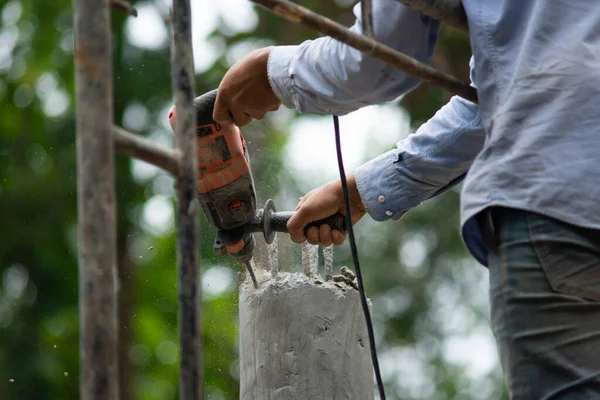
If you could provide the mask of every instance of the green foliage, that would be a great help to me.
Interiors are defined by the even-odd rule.
[[[70,399],[78,397],[77,223],[74,106],[73,45],[71,4],[67,1],[11,0],[0,5],[2,47],[0,51],[0,316],[0,399]],[[358,223],[359,244],[374,312],[390,399],[460,399],[500,398],[502,390],[497,368],[471,379],[462,365],[449,361],[444,350],[450,337],[467,336],[472,329],[486,323],[485,304],[474,304],[472,298],[483,295],[483,271],[468,260],[458,233],[458,193],[453,191],[412,211],[398,223],[376,224],[368,220]],[[172,228],[173,182],[167,175],[117,155],[119,297],[121,311],[120,336],[124,342],[120,353],[124,399],[174,399],[177,395],[177,310],[174,232]],[[151,48],[138,47],[126,37],[128,18],[113,11],[115,122],[161,143],[173,143],[166,124],[166,108],[172,103],[168,43]],[[211,274],[222,287],[213,288],[203,285],[202,306],[202,341],[204,349],[205,398],[234,399],[238,397],[237,345],[237,284],[240,268],[228,259],[212,256],[213,231],[201,216],[201,267],[205,277]],[[233,56],[224,50],[239,47],[244,49],[264,43],[293,44],[316,36],[313,32],[258,10],[259,22],[247,32],[230,27],[222,13],[206,39],[218,44],[218,55],[197,78],[196,92],[200,94],[216,87]],[[299,197],[298,180],[282,156],[290,125],[270,119],[254,123],[244,132],[250,148],[260,202],[275,196]],[[444,31],[433,63],[466,79],[469,41],[455,31]],[[415,122],[426,120],[450,97],[437,89],[423,85],[403,101]],[[353,21],[348,2],[303,1],[304,5],[347,24]],[[467,319],[453,323],[454,313],[440,314],[440,300],[447,291]],[[336,254],[336,265],[351,264],[346,244]],[[298,249],[285,242],[281,247],[293,250],[283,258],[289,263],[298,263]],[[169,18],[165,2],[156,3],[164,18]],[[159,217],[159,226],[147,223],[153,217]],[[153,3],[137,3],[148,10]],[[416,246],[420,257],[410,255]]]

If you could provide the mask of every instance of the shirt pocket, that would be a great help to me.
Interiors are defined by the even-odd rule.
[[[528,214],[528,225],[531,241],[550,285],[554,291],[584,299],[600,302],[600,232],[595,230],[582,228],[536,214]]]

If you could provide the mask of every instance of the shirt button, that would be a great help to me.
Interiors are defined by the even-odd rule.
[[[389,210],[385,212],[386,215],[391,217],[393,215],[392,211],[389,211]]]
[[[378,200],[380,203],[384,203],[386,199],[384,195],[380,195],[378,196]]]

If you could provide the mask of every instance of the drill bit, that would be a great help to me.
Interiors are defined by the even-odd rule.
[[[258,284],[252,268],[250,261],[246,261],[245,264],[245,265],[250,276],[253,282],[255,289],[258,289]]]

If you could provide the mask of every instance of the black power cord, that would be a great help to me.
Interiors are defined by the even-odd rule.
[[[348,186],[342,157],[340,133],[338,117],[334,115],[333,118],[335,134],[336,148],[340,177],[342,186],[344,206],[350,244],[358,285],[361,302],[366,321],[369,342],[372,361],[380,396],[380,400],[385,400],[386,396],[381,376],[376,348],[373,326],[362,277],[352,222],[351,215]]]

